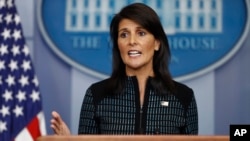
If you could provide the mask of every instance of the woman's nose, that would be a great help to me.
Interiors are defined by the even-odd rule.
[[[136,43],[136,39],[135,35],[131,34],[130,39],[129,37],[129,41],[130,45],[135,45]]]

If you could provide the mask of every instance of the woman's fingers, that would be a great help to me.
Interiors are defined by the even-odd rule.
[[[56,120],[52,119],[51,122],[51,127],[54,131],[57,135],[58,134],[60,129],[60,126],[57,121],[56,123]]]
[[[52,114],[51,124],[55,126],[55,128],[60,128],[60,126],[62,123],[63,122],[60,116],[57,112],[53,111]]]
[[[59,114],[57,112],[53,111],[52,114],[52,118],[50,122],[51,122],[51,127],[53,130],[55,134],[59,135],[60,133],[61,120]]]
[[[62,120],[60,116],[56,111],[52,111],[52,115],[53,119],[55,119],[59,124],[63,121]]]
[[[60,135],[70,135],[70,133],[69,129],[60,116],[57,112],[53,111],[52,114],[52,118],[50,122],[51,122],[51,127],[53,130],[55,134]]]

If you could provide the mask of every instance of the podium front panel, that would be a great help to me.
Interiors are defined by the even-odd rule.
[[[38,138],[37,141],[229,141],[229,136],[199,136],[185,135],[153,135],[83,135],[63,136],[58,136],[55,135],[51,136],[43,136]]]

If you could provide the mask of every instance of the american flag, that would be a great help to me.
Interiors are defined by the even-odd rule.
[[[33,65],[31,61],[30,54],[29,50],[25,42],[23,34],[19,15],[18,15],[14,0],[0,0],[0,141],[30,141],[34,140],[38,137],[46,134],[44,114],[42,108],[42,102],[41,95],[39,91],[39,85],[38,80],[34,71]]]

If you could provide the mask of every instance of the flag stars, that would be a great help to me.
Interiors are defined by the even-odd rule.
[[[0,9],[4,7],[5,7],[5,0],[0,0]]]
[[[17,26],[21,21],[20,16],[16,14],[14,18],[14,20]]]
[[[14,33],[12,35],[14,38],[16,42],[18,39],[21,39],[21,31],[19,30],[14,30]]]
[[[29,50],[27,46],[25,44],[23,49],[24,50],[22,50],[26,57],[27,56],[29,55]]]
[[[14,45],[11,51],[12,51],[14,57],[15,56],[17,55],[20,54],[19,46]]]
[[[0,70],[4,70],[5,68],[5,62],[0,60]]]
[[[36,76],[35,76],[33,80],[32,81],[35,85],[37,88],[39,84],[39,82]]]
[[[0,120],[0,133],[4,132],[2,131],[7,131],[6,122],[4,122]]]
[[[19,102],[25,101],[26,99],[25,92],[19,90],[18,94],[16,95],[16,99],[17,98]]]
[[[25,76],[23,74],[19,80],[19,82],[22,86],[23,88],[24,86],[29,84],[28,80],[28,76]]]
[[[1,44],[0,51],[0,55],[4,56],[2,55],[7,54],[8,54],[8,46],[3,44]]]
[[[2,109],[1,107],[0,112],[2,115],[2,117],[4,117],[8,115],[10,115],[9,108],[10,107],[2,105]]]
[[[22,67],[24,70],[25,71],[32,69],[31,68],[31,62],[29,61],[25,61],[24,59],[22,66]]]
[[[26,138],[26,135],[22,135],[22,130],[30,127],[25,119],[33,119],[38,116],[29,113],[31,110],[34,113],[38,113],[42,112],[42,107],[41,98],[38,85],[38,81],[35,74],[31,60],[29,47],[25,43],[25,37],[24,39],[21,23],[21,18],[16,11],[15,0],[0,0],[0,41],[0,96],[0,140],[2,140],[2,135],[4,136],[3,140],[15,140],[16,138],[12,136],[13,132],[20,137]],[[42,120],[41,124],[37,124],[33,126],[45,126]],[[37,135],[30,132],[29,136],[36,137]],[[18,130],[16,123],[23,123],[19,125]],[[40,117],[38,120],[40,121]]]
[[[33,102],[38,101],[40,100],[39,96],[39,92],[38,92],[34,90],[33,89],[31,96],[30,94],[30,98],[31,98]]]
[[[23,107],[19,107],[17,104],[15,108],[13,111],[14,112],[16,117],[22,116],[23,114]]]
[[[7,80],[6,78],[6,83],[8,83],[9,88],[10,86],[15,84],[15,79],[14,81],[15,78],[13,76],[9,75],[8,76]]]
[[[12,93],[11,91],[5,90],[5,92],[2,96],[5,100],[7,103],[9,100],[13,100]]]
[[[8,0],[7,3],[8,8],[14,7],[13,6],[13,0]]]
[[[11,38],[10,30],[9,30],[5,28],[1,35],[3,36],[4,40],[9,39],[7,38]]]
[[[7,14],[5,18],[6,23],[8,24],[12,22],[12,15],[11,14]]]
[[[18,69],[17,61],[11,60],[10,64],[9,65],[9,66],[12,72],[13,71]]]

